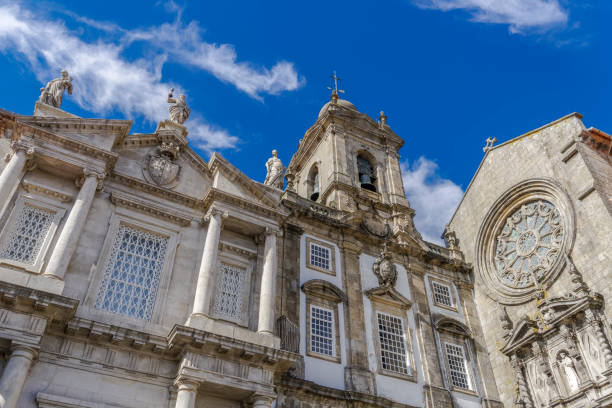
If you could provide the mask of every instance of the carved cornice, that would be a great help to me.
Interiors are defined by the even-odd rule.
[[[59,118],[55,117],[51,118],[35,116],[37,117],[19,117],[21,121],[31,126],[35,126],[42,129],[49,129],[55,131],[61,131],[66,133],[97,134],[101,131],[117,134],[119,141],[123,140],[128,134],[133,123],[131,120],[119,120],[72,118]]]
[[[163,218],[173,223],[183,226],[189,226],[193,219],[189,215],[169,210],[164,206],[152,204],[151,201],[147,201],[141,200],[133,196],[114,191],[111,194],[110,199],[113,204],[133,209],[153,215],[157,217]]]
[[[211,188],[202,202],[202,208],[208,208],[215,202],[221,202],[239,207],[265,216],[271,218],[281,220],[287,215],[278,210],[265,206],[215,188]]]
[[[23,189],[30,193],[35,193],[48,196],[59,201],[64,203],[72,201],[72,196],[68,194],[55,190],[24,180],[22,183]]]
[[[159,197],[176,202],[191,208],[200,208],[202,205],[202,200],[197,199],[177,192],[150,184],[141,180],[121,173],[113,172],[110,178],[115,181],[124,185],[132,187],[144,192],[150,193]]]
[[[26,312],[56,320],[63,320],[70,319],[76,311],[79,301],[71,298],[17,285],[2,281],[0,281],[0,304],[4,304],[9,310],[13,309],[18,310],[23,313]]]
[[[224,241],[219,241],[219,250],[223,251],[232,252],[244,257],[251,259],[257,259],[257,251],[246,248]]]

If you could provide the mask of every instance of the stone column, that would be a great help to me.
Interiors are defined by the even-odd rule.
[[[7,199],[0,205],[0,216],[4,212],[5,206],[8,202],[12,192],[19,181],[28,160],[32,158],[34,153],[34,148],[17,142],[14,142],[11,147],[14,152],[9,161],[0,174],[0,197]]]
[[[253,404],[253,408],[271,408],[275,398],[269,396],[265,396],[257,395],[251,398]]]
[[[34,360],[38,352],[34,348],[22,345],[13,345],[10,356],[1,378],[0,379],[0,408],[14,408],[16,407],[28,374]]]
[[[375,395],[375,389],[374,376],[369,370],[363,295],[359,260],[362,249],[362,245],[356,238],[348,236],[343,238],[341,245],[342,271],[343,285],[347,297],[347,301],[343,308],[348,341],[347,354],[347,365],[345,369],[345,385],[347,390]]]
[[[177,385],[178,390],[177,395],[175,407],[178,408],[194,408],[195,406],[198,384],[194,382],[180,380]]]
[[[221,210],[212,207],[204,220],[209,222],[198,276],[194,301],[193,306],[192,315],[199,315],[208,316],[210,305],[211,289],[210,285],[214,268],[216,264],[223,214]]]
[[[77,185],[80,185],[80,190],[56,244],[48,264],[44,272],[45,276],[63,280],[65,274],[69,263],[77,245],[82,230],[87,218],[96,190],[101,189],[101,182],[106,174],[85,168],[83,177],[77,180]]]
[[[275,292],[277,264],[277,231],[266,227],[265,235],[264,254],[264,260],[261,284],[259,310],[258,333],[270,335],[274,335],[275,313]]]

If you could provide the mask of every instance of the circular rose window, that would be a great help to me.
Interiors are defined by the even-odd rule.
[[[560,249],[563,243],[564,232],[559,212],[552,203],[542,200],[537,200],[523,205],[508,216],[501,230],[497,236],[497,242],[495,250],[495,262],[497,274],[504,284],[514,288],[524,288],[542,280],[560,255]]]
[[[490,297],[503,304],[519,304],[530,300],[537,286],[548,287],[562,271],[564,264],[564,253],[571,250],[574,236],[574,217],[571,202],[566,193],[553,181],[546,179],[529,179],[510,188],[495,201],[488,211],[481,225],[476,242],[476,270],[484,288]]]

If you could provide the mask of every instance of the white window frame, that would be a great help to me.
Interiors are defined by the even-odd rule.
[[[102,250],[96,264],[92,266],[92,277],[83,306],[92,316],[101,318],[106,322],[114,324],[127,324],[140,329],[149,327],[156,324],[160,324],[165,310],[169,285],[172,277],[175,254],[180,238],[180,226],[170,223],[158,218],[154,218],[142,213],[126,208],[117,206],[111,218]],[[167,251],[160,274],[160,281],[158,286],[151,320],[149,321],[126,315],[118,314],[95,308],[96,299],[102,283],[110,257],[114,240],[121,224],[159,235],[168,236],[168,242]]]
[[[449,384],[452,390],[457,391],[462,391],[475,392],[474,387],[473,379],[471,374],[470,365],[467,355],[467,351],[464,345],[452,342],[445,341],[443,344],[443,352]],[[449,355],[447,345],[450,345],[457,348],[461,351],[463,359],[463,366],[465,370],[466,381],[469,388],[465,388],[454,384],[452,378],[451,369],[449,359]]]
[[[435,277],[429,276],[429,286],[431,298],[431,301],[434,306],[458,313],[457,301],[457,297],[454,290],[453,283],[439,279]],[[447,305],[436,300],[435,291],[435,284],[441,287],[445,287],[448,289],[451,306]]]
[[[252,262],[248,259],[244,258],[229,252],[218,252],[217,258],[214,288],[217,288],[219,281],[221,270],[221,265],[225,264],[234,266],[244,270],[245,274],[242,290],[242,309],[239,317],[235,318],[215,313],[215,305],[220,291],[215,290],[215,294],[212,297],[209,309],[212,313],[213,317],[217,319],[235,323],[241,326],[248,327],[250,305],[251,301],[250,297],[251,289],[252,269],[253,271]]]
[[[57,231],[59,225],[66,211],[67,206],[56,201],[35,195],[22,193],[18,197],[6,223],[0,234],[0,252],[4,247],[11,236],[19,216],[26,205],[55,213],[52,220],[46,235],[43,240],[36,258],[32,264],[22,262],[8,259],[0,259],[0,265],[4,264],[20,268],[33,273],[40,273],[44,264],[45,259],[51,243]]]
[[[308,345],[307,345],[309,353],[314,355],[321,356],[332,359],[336,357],[337,353],[336,336],[336,311],[328,307],[321,306],[320,304],[312,304],[311,302],[309,309],[308,330],[309,334],[308,339]],[[313,309],[315,308],[331,313],[331,354],[321,353],[317,351],[313,350],[313,335],[312,331],[313,315]]]
[[[335,254],[335,250],[334,246],[316,239],[307,236],[306,241],[305,255],[306,261],[306,265],[308,268],[334,276],[336,275]],[[329,268],[327,269],[321,267],[313,264],[311,262],[312,246],[314,245],[323,248],[329,251]]]
[[[407,323],[405,318],[391,313],[384,312],[380,310],[374,310],[374,322],[375,326],[374,335],[376,336],[377,352],[377,356],[380,374],[395,376],[412,380],[415,380],[414,367],[411,350],[411,343],[409,340],[409,333],[407,329]],[[382,358],[382,345],[378,322],[380,314],[381,315],[387,316],[400,321],[402,330],[402,337],[404,349],[404,357],[408,373],[403,373],[398,371],[387,369],[383,367]]]

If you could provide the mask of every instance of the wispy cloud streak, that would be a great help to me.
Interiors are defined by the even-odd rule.
[[[518,33],[528,30],[543,30],[566,25],[569,15],[568,11],[562,7],[558,0],[411,0],[419,7],[429,9],[435,9],[443,11],[464,10],[471,14],[473,22],[504,24],[508,25],[511,32]]]

